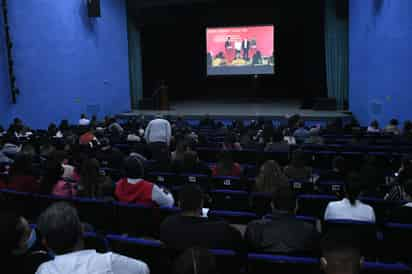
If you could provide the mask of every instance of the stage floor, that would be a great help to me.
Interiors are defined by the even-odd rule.
[[[333,118],[350,116],[340,111],[320,111],[308,109],[300,109],[301,104],[298,100],[294,101],[289,100],[269,101],[256,100],[239,100],[235,102],[224,100],[215,101],[207,100],[186,101],[172,102],[170,105],[171,109],[167,111],[151,110],[134,110],[130,112],[120,114],[119,116],[124,118],[141,115],[152,115],[159,114],[175,116],[197,117],[207,115],[214,117],[233,117],[244,118],[267,117],[284,117],[287,115],[299,114],[304,117],[309,118],[325,118],[329,119]]]

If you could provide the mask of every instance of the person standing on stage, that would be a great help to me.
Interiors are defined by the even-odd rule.
[[[230,39],[232,39],[228,36],[225,42],[225,48],[226,50],[231,49],[232,49],[232,44]]]
[[[235,58],[236,59],[240,58],[240,55],[242,47],[242,41],[238,40],[239,41],[235,41],[234,45],[236,53]]]
[[[243,59],[247,61],[248,59],[249,61],[249,56],[250,44],[250,40],[249,42],[248,38],[245,38],[242,42],[243,58]]]

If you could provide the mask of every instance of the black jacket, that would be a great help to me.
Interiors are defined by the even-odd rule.
[[[285,213],[274,213],[270,218],[265,218],[261,220],[254,221],[249,224],[246,231],[245,238],[248,243],[249,251],[258,252],[292,254],[313,255],[317,253],[319,242],[319,235],[312,224],[296,219],[295,216]]]
[[[242,238],[240,232],[225,222],[219,221],[212,221],[207,218],[182,216],[181,214],[168,217],[161,225],[160,230],[160,239],[169,247],[175,249],[181,249],[181,250],[192,247],[196,247],[213,248],[241,250],[243,245],[242,242]]]

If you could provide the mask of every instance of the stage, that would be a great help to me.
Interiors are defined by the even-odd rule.
[[[149,116],[159,114],[171,116],[184,116],[188,118],[200,118],[203,116],[208,115],[213,118],[253,119],[257,117],[274,118],[283,118],[288,115],[299,114],[307,120],[314,120],[319,119],[330,120],[341,117],[348,117],[351,116],[341,111],[323,111],[300,108],[301,104],[300,100],[282,100],[272,101],[260,99],[241,100],[237,99],[236,101],[230,100],[198,100],[170,102],[170,110],[166,111],[152,110],[132,110],[134,111],[118,114],[119,118],[125,119],[142,115]]]

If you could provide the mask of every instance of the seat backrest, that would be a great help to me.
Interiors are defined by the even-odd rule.
[[[320,274],[320,268],[319,259],[310,257],[297,257],[276,255],[264,254],[252,253],[248,253],[248,273],[251,274],[273,274],[271,273],[284,274],[299,273]]]
[[[219,190],[214,190],[209,193],[212,199],[212,203],[211,208],[214,210],[222,210],[243,211],[249,211],[249,197],[247,192],[245,191],[226,190],[222,190],[218,189]]]
[[[177,179],[177,174],[173,173],[165,172],[149,172],[151,173],[147,174],[146,179],[156,184],[164,186],[171,187],[178,185],[179,185],[179,181]]]
[[[119,235],[107,235],[107,239],[109,243],[110,249],[114,252],[126,256],[144,261],[149,267],[152,274],[170,273],[173,256],[170,255],[170,251],[167,250],[160,241],[137,238],[124,237]]]
[[[369,262],[365,262],[363,265],[362,270],[362,274],[410,274],[411,270],[407,265],[400,263],[391,263],[393,264],[385,263]]]
[[[409,264],[412,263],[412,256],[406,250],[403,246],[408,246],[408,244],[412,242],[412,224],[387,223],[385,223],[383,231],[384,247],[385,252],[384,253],[385,258],[391,261],[401,261]]]
[[[145,236],[158,237],[159,229],[159,216],[156,216],[156,211],[149,207],[144,205],[136,204],[129,204],[125,203],[115,202],[116,212],[115,227],[114,232],[121,234],[127,233],[128,235],[141,237]]]
[[[349,233],[353,239],[361,244],[361,251],[362,255],[369,259],[376,259],[380,255],[380,251],[378,243],[377,232],[377,228],[375,223],[369,222],[349,220],[340,220],[327,220],[323,223],[322,230],[323,233],[327,233],[331,231],[337,231],[340,233]]]
[[[323,219],[323,215],[327,206],[329,202],[338,200],[339,199],[335,196],[331,195],[316,195],[304,194],[298,196],[298,205],[299,203],[298,211],[298,215],[312,216],[317,217],[320,219]]]
[[[222,219],[232,224],[243,224],[245,225],[254,220],[258,219],[258,216],[254,213],[251,212],[235,211],[215,210],[212,210],[208,212],[208,216],[209,218]]]
[[[211,178],[212,182],[212,185],[214,189],[219,189],[238,190],[248,190],[247,181],[240,178],[241,177],[221,176],[215,176]]]
[[[200,186],[203,189],[207,191],[209,188],[209,176],[205,174],[197,174],[185,173],[181,173],[183,174],[179,174],[178,179],[179,177],[178,181],[180,185],[191,184],[196,184]]]

